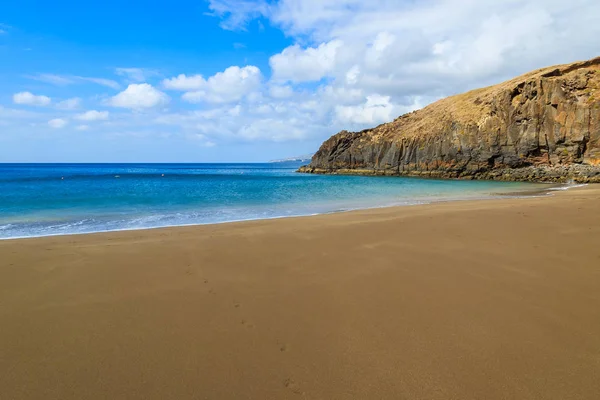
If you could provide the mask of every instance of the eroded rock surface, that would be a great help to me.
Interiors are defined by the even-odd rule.
[[[537,70],[501,84],[446,98],[417,111],[404,115],[389,123],[359,132],[342,131],[324,142],[309,164],[301,168],[300,172],[426,176],[430,177],[510,180],[600,182],[600,57],[591,60]]]

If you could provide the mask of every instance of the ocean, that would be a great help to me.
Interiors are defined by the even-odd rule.
[[[424,179],[393,177],[332,176],[300,174],[295,172],[300,163],[265,163],[261,164],[0,164],[0,239],[44,236],[202,224],[320,214],[367,208],[397,205],[410,205],[448,200],[493,198],[500,196],[524,194],[550,187],[543,184]]]

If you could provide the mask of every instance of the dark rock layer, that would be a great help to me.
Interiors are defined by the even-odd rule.
[[[404,115],[392,122],[359,132],[342,131],[324,142],[309,165],[300,168],[299,172],[421,176],[430,177],[564,182],[600,182],[600,57],[588,61],[541,69],[501,84],[440,100],[421,110]]]

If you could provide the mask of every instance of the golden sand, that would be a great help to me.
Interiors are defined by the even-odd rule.
[[[600,399],[600,188],[590,186],[540,198],[470,201],[370,210],[320,216],[178,228],[0,241],[0,399],[521,399]]]

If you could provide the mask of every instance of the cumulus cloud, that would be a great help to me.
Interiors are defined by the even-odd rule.
[[[269,61],[271,67],[273,71],[273,77],[277,80],[287,80],[295,82],[318,81],[332,72],[336,64],[336,54],[339,48],[343,46],[343,42],[339,40],[333,40],[329,42],[320,44],[318,47],[311,47],[304,49],[297,45],[291,46],[283,50],[282,52],[271,57]]]
[[[278,85],[274,85],[269,88],[269,93],[273,98],[280,99],[288,98],[292,96],[293,96],[294,92],[293,88],[291,86],[285,85],[282,86]]]
[[[478,1],[434,0],[426,2],[404,2],[384,0],[363,1],[359,0],[282,0],[275,2],[255,0],[256,10],[299,42],[271,58],[274,77],[300,82],[326,77],[338,83],[355,85],[367,91],[390,96],[394,102],[397,96],[429,96],[433,98],[496,82],[539,67],[597,56],[596,38],[600,33],[600,24],[594,23],[594,16],[600,14],[600,3],[593,0],[574,0],[568,3],[558,0],[484,0]],[[255,14],[240,15],[246,8],[235,9],[232,2],[212,1],[219,4],[219,16],[244,21]]]
[[[145,83],[148,71],[137,68],[119,68],[114,72],[134,84],[106,101],[109,105],[136,110],[145,109],[144,113],[111,113],[110,120],[103,124],[91,125],[96,130],[111,128],[111,132],[154,132],[157,125],[167,133],[180,134],[204,145],[244,141],[309,141],[317,146],[321,140],[342,129],[358,130],[391,120],[401,114],[421,107],[444,96],[495,83],[539,67],[597,56],[600,27],[596,20],[600,12],[600,2],[592,0],[479,0],[446,0],[412,1],[374,0],[209,0],[210,13],[219,19],[224,29],[252,29],[263,23],[282,30],[292,45],[268,55],[270,71],[261,71],[255,66],[233,66],[213,75],[181,74],[162,81],[160,89]],[[58,86],[91,82],[116,90],[119,84],[111,79],[45,74],[36,78]],[[166,110],[169,97],[160,90],[181,92],[182,97]],[[36,121],[45,124],[49,117],[40,109]],[[37,110],[3,110],[8,116]]]
[[[262,76],[260,69],[254,66],[247,66],[243,67],[233,66],[206,79],[200,75],[187,76],[183,74],[173,78],[163,80],[163,86],[168,89],[188,91],[182,96],[182,100],[192,103],[206,102],[207,103],[224,103],[237,101],[256,90],[261,86]]]
[[[81,105],[81,99],[77,97],[73,97],[75,98],[70,98],[59,102],[56,104],[56,108],[63,110],[71,110],[78,109]]]
[[[108,104],[115,107],[127,108],[137,110],[151,108],[167,104],[170,100],[169,96],[153,87],[152,85],[145,83],[141,84],[131,84],[123,91],[108,100]]]
[[[16,104],[35,106],[48,106],[51,102],[51,98],[43,95],[35,95],[30,92],[20,92],[13,95],[13,102]]]
[[[376,124],[389,121],[394,118],[393,112],[395,107],[390,100],[390,96],[382,96],[375,94],[376,95],[367,96],[365,103],[355,106],[336,106],[335,110],[337,118],[341,121],[356,124]]]
[[[348,85],[353,85],[357,83],[360,75],[361,70],[359,66],[355,65],[349,69],[346,73],[345,77],[347,86]]]
[[[89,126],[87,125],[79,125],[74,128],[79,131],[84,131],[89,130]]]
[[[176,77],[171,78],[163,80],[163,85],[165,89],[184,91],[196,90],[201,88],[202,86],[206,84],[206,81],[202,75],[198,75],[186,76],[185,74],[181,74]]]
[[[209,140],[214,142],[265,141],[281,142],[314,138],[319,137],[338,128],[332,126],[328,116],[332,108],[315,100],[314,94],[307,94],[283,100],[271,98],[266,94],[251,101],[244,101],[235,105],[222,105],[206,109],[162,115],[156,118],[155,123],[176,127],[191,134],[202,134]]]
[[[219,129],[227,135],[253,140],[260,137],[272,140],[290,140],[320,135],[324,138],[340,129],[360,129],[392,120],[399,115],[421,107],[444,96],[499,82],[536,68],[598,56],[596,39],[600,34],[600,25],[595,22],[595,16],[600,14],[600,3],[593,0],[574,0],[568,3],[558,0],[483,0],[479,1],[435,0],[425,2],[342,0],[244,0],[242,4],[232,0],[209,0],[211,10],[226,29],[246,29],[252,19],[268,19],[271,25],[279,28],[296,43],[270,56],[271,80],[248,95],[234,123],[230,118],[216,116],[217,121],[203,121],[201,125],[206,131]],[[171,83],[189,92],[204,90],[201,76],[184,77]],[[200,100],[206,96],[202,94],[184,94],[190,100]]]
[[[51,128],[58,129],[65,127],[68,123],[67,119],[57,118],[48,121],[48,124]]]
[[[84,121],[92,121],[107,120],[109,117],[109,111],[104,111],[90,110],[86,112],[75,116],[75,120],[76,119]]]

